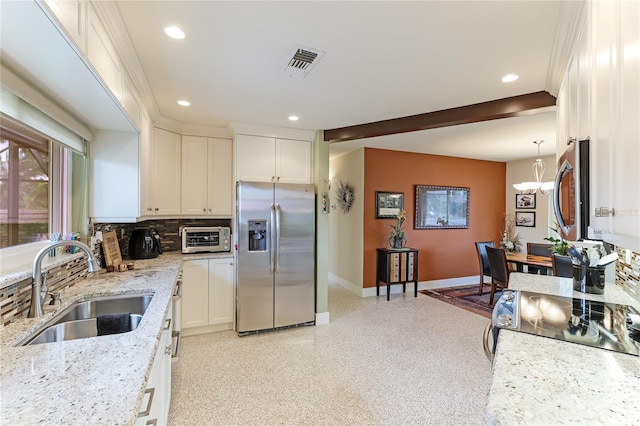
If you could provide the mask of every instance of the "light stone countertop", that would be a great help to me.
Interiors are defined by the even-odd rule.
[[[129,425],[135,422],[161,334],[164,318],[169,308],[174,286],[183,258],[181,252],[166,253],[155,259],[135,260],[136,269],[120,273],[97,273],[61,293],[63,304],[57,307],[45,305],[45,317],[36,319],[21,318],[0,330],[1,352],[0,380],[2,408],[0,414],[0,423],[13,425],[36,424],[76,425],[81,424],[106,424]],[[128,333],[21,347],[14,346],[54,316],[58,312],[83,297],[141,293],[154,292],[154,296],[137,328]]]
[[[503,329],[499,333],[498,343],[493,365],[492,381],[485,410],[485,419],[489,424],[502,425],[600,424],[637,425],[640,421],[640,357],[524,333]],[[615,284],[607,282],[604,295],[586,294],[572,290],[572,279],[515,273],[510,276],[509,288],[511,289],[630,305],[640,310],[640,304]]]

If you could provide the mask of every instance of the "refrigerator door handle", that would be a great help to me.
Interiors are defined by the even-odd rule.
[[[275,203],[276,221],[276,244],[275,267],[275,272],[277,273],[279,272],[280,256],[280,217],[281,209],[279,203]]]
[[[276,213],[276,207],[272,202],[270,205],[271,215],[270,228],[270,232],[269,245],[270,243],[269,251],[270,273],[273,274],[275,267],[274,265],[275,261],[275,251],[276,243],[275,245],[276,235],[276,224],[275,226],[276,220],[275,221]]]

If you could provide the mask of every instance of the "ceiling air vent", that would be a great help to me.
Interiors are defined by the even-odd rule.
[[[307,75],[324,54],[322,51],[296,45],[289,53],[285,64],[282,69],[282,72],[290,77],[303,78]]]

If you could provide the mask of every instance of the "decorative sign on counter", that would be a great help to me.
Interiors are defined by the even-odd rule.
[[[122,263],[122,258],[120,249],[117,237],[117,233],[114,231],[110,231],[106,232],[103,232],[103,238],[102,245],[105,262],[105,266],[113,266],[116,270],[118,267],[118,265]]]

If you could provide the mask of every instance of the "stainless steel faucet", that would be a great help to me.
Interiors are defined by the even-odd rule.
[[[94,257],[90,248],[85,244],[76,240],[63,240],[55,242],[41,249],[36,255],[33,263],[31,301],[28,318],[36,318],[44,315],[43,308],[44,301],[47,293],[46,278],[46,272],[43,274],[41,270],[42,259],[53,249],[60,246],[74,246],[83,250],[87,254],[88,268],[88,272],[94,272],[101,269],[100,265]]]

